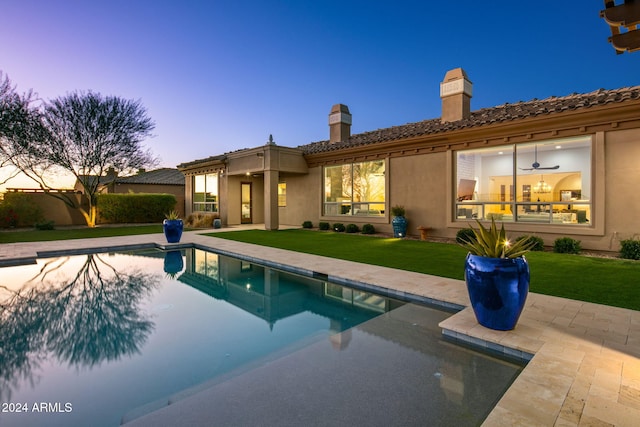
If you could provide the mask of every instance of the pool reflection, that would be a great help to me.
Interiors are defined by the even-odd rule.
[[[352,289],[312,278],[288,273],[251,263],[240,259],[232,258],[197,249],[185,250],[186,266],[185,271],[176,279],[214,298],[223,300],[266,321],[272,330],[277,321],[304,312],[311,312],[330,319],[330,332],[340,332],[382,313],[398,307],[405,303],[367,292]],[[337,348],[342,348],[346,344],[342,344]]]
[[[145,313],[139,310],[139,303],[158,285],[158,276],[134,270],[129,271],[115,270],[100,254],[87,255],[79,269],[69,270],[66,265],[71,258],[59,258],[45,262],[38,273],[17,290],[3,284],[0,302],[0,394],[0,401],[9,401],[12,388],[18,381],[27,379],[31,383],[37,382],[34,373],[44,359],[52,355],[60,361],[79,368],[97,365],[104,361],[117,360],[123,356],[138,353],[142,345],[154,328],[154,324]]]

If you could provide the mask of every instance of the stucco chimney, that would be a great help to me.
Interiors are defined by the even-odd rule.
[[[330,143],[342,142],[347,141],[350,137],[350,130],[352,122],[352,117],[347,106],[343,104],[337,104],[333,106],[329,115],[330,139]]]
[[[442,100],[442,111],[441,122],[452,122],[469,118],[470,116],[470,100],[472,96],[472,83],[468,78],[466,72],[461,68],[457,68],[447,72],[442,83],[440,85],[440,96]]]

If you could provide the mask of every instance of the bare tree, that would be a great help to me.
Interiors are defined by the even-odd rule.
[[[84,205],[74,194],[51,192],[47,194],[82,212],[88,226],[95,226],[97,194],[120,174],[128,174],[140,168],[154,165],[157,161],[141,144],[150,135],[155,125],[140,102],[109,96],[104,97],[97,92],[75,92],[44,104],[39,108],[31,108],[32,95],[19,96],[8,80],[0,75],[0,137],[3,146],[0,152],[0,167],[11,165],[33,180],[44,190],[53,190],[51,175],[60,172],[73,175],[82,187],[88,205]],[[106,174],[113,169],[117,174]]]
[[[29,142],[42,136],[39,111],[33,107],[35,96],[31,91],[24,94],[17,93],[8,76],[0,71],[0,170],[6,171],[7,175],[1,180],[0,185],[5,183],[19,174],[20,168],[15,165],[19,164],[36,168],[36,164],[40,160],[31,158],[28,148]]]
[[[97,93],[89,92],[76,92],[63,97],[58,98],[45,105],[43,113],[43,123],[46,130],[46,137],[32,145],[32,154],[50,164],[72,174],[82,186],[89,205],[87,209],[79,207],[89,226],[94,226],[96,217],[96,198],[100,190],[110,183],[103,178],[111,167],[120,173],[128,173],[140,168],[155,164],[155,159],[148,150],[143,149],[142,143],[151,133],[155,126],[140,101],[132,101],[113,96],[104,97]],[[113,174],[110,179],[116,179]]]

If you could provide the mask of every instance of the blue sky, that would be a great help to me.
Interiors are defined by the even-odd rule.
[[[523,100],[640,85],[640,53],[617,55],[608,42],[609,28],[599,16],[603,0],[471,1],[299,1],[237,0],[231,1],[95,0],[91,1],[3,0],[0,17],[0,67],[21,91],[32,89],[43,99],[51,99],[79,89],[141,100],[156,123],[155,136],[145,143],[160,158],[162,166],[173,167],[179,163],[264,144],[271,133],[278,145],[295,146],[329,138],[328,115],[332,104],[347,103],[353,115],[352,134],[440,116],[439,85],[448,69],[463,67],[473,84],[472,110]]]

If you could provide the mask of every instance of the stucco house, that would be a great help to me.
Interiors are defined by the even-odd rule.
[[[329,139],[292,148],[279,146],[271,140],[265,145],[218,155],[177,165],[185,177],[185,214],[200,211],[219,212],[223,224],[264,223],[266,230],[276,230],[281,225],[300,225],[303,221],[372,224],[380,231],[391,232],[390,207],[403,204],[409,224],[409,234],[418,235],[418,226],[430,227],[430,235],[451,238],[475,219],[502,221],[511,235],[536,234],[550,244],[558,237],[568,236],[579,239],[585,249],[618,250],[620,240],[640,235],[640,192],[635,191],[640,175],[640,86],[520,102],[471,111],[473,85],[463,69],[448,71],[440,85],[442,116],[438,118],[351,135],[352,116],[346,105],[334,105],[329,115]]]

